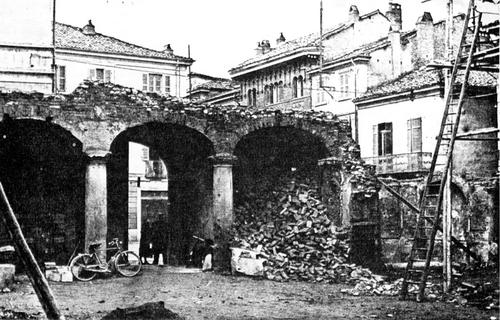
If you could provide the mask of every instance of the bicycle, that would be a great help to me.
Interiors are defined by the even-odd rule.
[[[70,269],[75,278],[81,281],[89,281],[95,278],[100,273],[109,273],[116,271],[123,276],[128,277],[132,277],[138,274],[142,268],[142,264],[138,255],[129,250],[123,250],[121,246],[121,242],[116,237],[108,244],[108,248],[104,249],[98,249],[102,244],[90,244],[88,252],[79,254],[71,260]],[[106,262],[102,262],[96,252],[103,251],[107,251],[109,250],[116,250],[117,252]]]

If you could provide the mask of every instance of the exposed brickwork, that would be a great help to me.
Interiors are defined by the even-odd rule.
[[[47,119],[67,130],[83,143],[83,150],[88,153],[95,151],[108,151],[114,139],[122,132],[129,128],[151,122],[158,122],[183,125],[200,132],[212,142],[216,153],[231,153],[239,140],[248,133],[263,128],[281,126],[290,126],[308,131],[322,138],[332,156],[339,155],[341,144],[351,140],[349,124],[336,118],[331,113],[307,111],[296,111],[282,112],[271,110],[253,110],[243,107],[210,107],[189,105],[175,100],[168,100],[162,97],[146,95],[131,89],[109,84],[86,83],[83,94],[77,90],[74,94],[66,96],[52,96],[44,97],[38,94],[0,94],[0,113],[15,119],[26,118],[42,120]]]

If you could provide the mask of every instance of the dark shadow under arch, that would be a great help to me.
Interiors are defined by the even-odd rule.
[[[85,178],[85,169],[86,157],[82,151],[82,143],[67,131],[59,126],[45,121],[26,119],[16,120],[6,119],[0,123],[0,179],[5,189],[15,213],[20,223],[28,243],[39,261],[53,261],[64,265],[79,242],[83,243],[84,234]],[[0,232],[2,237],[1,241],[6,241],[4,232]]]

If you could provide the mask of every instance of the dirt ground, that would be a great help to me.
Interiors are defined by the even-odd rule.
[[[123,308],[140,305],[147,302],[164,301],[167,308],[188,319],[250,320],[263,319],[492,319],[498,316],[498,310],[483,310],[473,307],[466,307],[444,302],[420,303],[409,301],[399,301],[397,297],[351,296],[340,292],[346,285],[313,284],[296,282],[280,283],[264,280],[209,273],[179,273],[180,269],[148,266],[135,278],[126,278],[115,276],[99,279],[86,283],[79,282],[67,283],[50,283],[59,305],[67,319],[99,319],[117,307]],[[42,310],[29,281],[25,278],[9,293],[0,293],[0,307],[8,310],[22,311],[44,319]]]

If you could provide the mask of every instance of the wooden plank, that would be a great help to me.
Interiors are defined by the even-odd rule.
[[[3,188],[2,184],[0,182],[0,215],[3,222],[7,228],[12,239],[17,253],[24,264],[35,291],[46,315],[49,320],[62,320],[64,318],[57,306],[56,301],[47,281],[43,274],[34,257],[25,239],[19,224]]]
[[[499,129],[494,127],[490,127],[488,128],[484,128],[467,132],[465,133],[458,134],[457,133],[456,138],[470,137],[471,136],[483,134],[496,133],[500,130]]]

